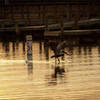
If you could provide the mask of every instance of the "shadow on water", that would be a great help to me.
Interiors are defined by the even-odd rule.
[[[66,83],[66,75],[68,71],[67,66],[66,67],[64,62],[60,63],[62,64],[56,64],[52,66],[53,70],[50,76],[49,74],[47,78],[48,84],[50,86],[60,84]]]
[[[60,64],[55,64],[53,67],[53,72],[50,76],[48,82],[49,85],[55,85],[59,83],[59,80],[63,80],[61,81],[64,82],[65,73],[66,73],[68,72],[64,69],[67,69],[64,67],[69,67],[64,65],[66,64],[62,63]],[[91,61],[88,62],[90,63],[94,62],[90,59],[92,59],[93,56],[92,55],[93,51],[92,50],[94,46],[90,45],[86,44],[88,45],[82,45],[74,46],[67,44],[69,45],[65,48],[69,51],[67,52],[71,52],[72,56],[73,57],[74,53],[74,52],[77,47],[77,54],[82,56],[83,54],[85,58],[89,56],[89,59],[87,59]],[[58,41],[55,40],[55,42],[46,40],[44,41],[44,45],[43,44],[41,39],[41,41],[39,40],[38,39],[40,48],[40,54],[44,53],[43,52],[42,47],[43,45],[44,47],[44,52],[46,60],[49,60],[50,54],[49,49],[54,50],[57,45]],[[15,54],[19,48],[19,45],[20,41],[13,40],[12,45],[12,46],[10,49],[10,45],[9,43],[11,42],[7,41],[6,42],[4,41],[2,42],[2,46],[4,50],[6,53],[6,57],[10,56],[9,53],[10,50],[12,47],[12,52],[13,56],[16,56],[16,54]],[[32,77],[33,73],[33,63],[29,60],[31,60],[33,59],[29,57],[28,59],[28,57],[26,58],[30,61],[27,63],[27,68],[29,77],[33,78]],[[22,44],[22,49],[24,56],[25,54],[25,48],[26,50],[25,45],[25,41],[23,41]],[[98,54],[100,57],[100,46],[98,46]],[[74,58],[71,58],[73,59],[74,59]]]

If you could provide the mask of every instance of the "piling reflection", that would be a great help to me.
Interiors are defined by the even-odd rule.
[[[23,46],[23,53],[25,56],[25,41],[22,42]]]
[[[16,43],[16,50],[20,49],[19,48],[19,40],[17,40]]]
[[[87,46],[85,46],[83,47],[84,53],[84,55],[87,55],[88,51],[87,53]]]
[[[31,55],[27,54],[27,60],[26,61],[28,72],[29,79],[32,79],[33,71],[33,66],[32,57],[32,53]]]
[[[15,56],[15,42],[13,40],[12,45],[13,56]]]
[[[44,51],[46,59],[47,60],[49,60],[49,44],[48,40],[45,40],[44,43]]]
[[[23,46],[18,45],[21,44],[18,40],[17,42],[15,41],[10,42],[8,41],[4,42],[4,40],[1,44],[4,54],[5,52],[5,57],[10,57],[12,55],[13,58],[16,58],[14,57],[19,55],[17,55],[18,53],[19,52],[20,56],[19,54],[20,57],[25,56],[25,42],[24,41],[22,42]],[[22,51],[20,53],[19,51],[21,50],[22,48]],[[23,56],[22,54],[23,51]]]
[[[100,46],[98,46],[98,53],[100,56]]]
[[[39,50],[40,50],[39,52],[41,55],[42,51],[42,41],[40,39],[39,44]]]
[[[98,57],[100,58],[100,46],[98,46]],[[99,60],[100,63],[100,59]]]
[[[93,61],[91,60],[93,59],[92,52],[92,46],[88,46],[87,49],[88,53],[87,57],[88,55],[90,59],[89,60],[91,66]]]
[[[92,53],[92,46],[88,46],[87,51],[88,49],[88,54],[91,55]]]
[[[78,48],[78,54],[81,55],[82,53],[82,49],[80,45]]]
[[[7,41],[2,43],[3,48],[6,53],[6,55],[4,56],[8,57],[9,55],[9,49],[10,51],[9,42]]]
[[[31,80],[32,79],[33,71],[33,62],[28,61],[27,66],[29,79]]]

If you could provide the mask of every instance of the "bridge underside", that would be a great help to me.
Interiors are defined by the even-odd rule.
[[[22,2],[19,0],[14,0],[18,2],[13,3],[13,0],[12,1],[12,3],[7,4],[9,5],[1,6],[0,9],[0,19],[1,23],[0,24],[5,24],[0,26],[4,26],[10,23],[10,25],[13,24],[17,23],[19,25],[25,25],[23,26],[32,25],[43,25],[59,23],[63,22],[67,22],[74,21],[75,23],[75,24],[80,20],[85,20],[93,18],[99,18],[100,16],[100,15],[99,11],[100,7],[98,2],[87,2],[87,0],[82,0],[79,2],[76,0],[78,2],[76,2],[73,0],[72,0],[69,2],[54,2],[56,3],[50,2],[33,2],[35,3],[29,2]]]
[[[38,36],[42,34],[45,30],[54,31],[60,31],[60,33],[64,33],[64,34],[68,35],[68,33],[72,34],[76,32],[70,32],[67,30],[78,29],[86,30],[85,32],[83,31],[77,31],[77,33],[82,34],[87,32],[88,33],[92,32],[93,33],[94,31],[98,33],[100,33],[100,30],[94,30],[93,32],[86,29],[99,29],[100,25],[100,15],[99,11],[100,7],[100,3],[99,3],[95,1],[95,2],[84,0],[76,0],[76,2],[73,0],[67,0],[67,2],[59,2],[45,2],[45,0],[41,0],[41,2],[20,2],[23,0],[11,0],[13,1],[0,6],[0,34],[4,32],[6,32],[10,31],[10,35],[12,30],[12,32],[14,32],[18,33],[19,31],[21,32],[25,32],[25,31],[38,33]]]

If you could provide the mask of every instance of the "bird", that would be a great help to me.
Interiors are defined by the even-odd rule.
[[[70,55],[68,53],[64,51],[64,49],[66,46],[66,41],[63,41],[57,45],[53,51],[54,51],[54,55],[52,56],[51,57],[51,58],[55,58],[55,62],[57,58],[58,59],[58,63],[59,65],[60,61],[59,57],[63,57],[64,55],[65,54]]]

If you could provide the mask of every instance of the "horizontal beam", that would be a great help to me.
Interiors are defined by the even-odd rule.
[[[63,0],[65,1],[55,1],[57,2],[53,1],[46,1],[48,2],[44,1],[45,2],[41,1],[36,1],[30,2],[26,1],[28,2],[23,2],[21,1],[17,2],[13,1],[15,2],[10,2],[6,5],[4,4],[6,3],[0,3],[0,6],[3,6],[1,7],[5,6],[36,6],[45,5],[43,6],[52,5],[86,5],[90,3],[91,5],[91,3],[94,4],[98,4],[99,6],[100,2],[97,0],[96,1],[90,0],[92,1],[86,0],[65,0],[67,1]]]

